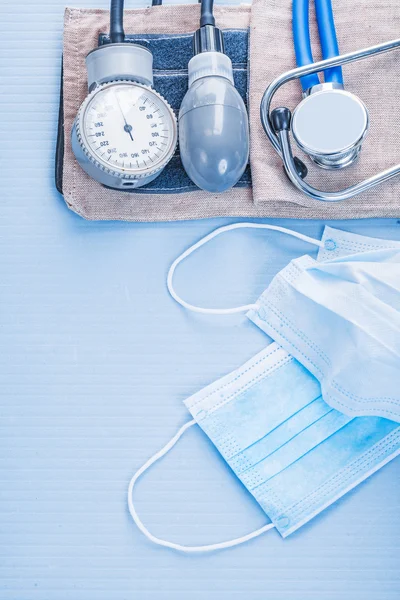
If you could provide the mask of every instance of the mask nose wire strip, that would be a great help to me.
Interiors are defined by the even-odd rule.
[[[259,308],[257,304],[251,304],[230,308],[205,308],[196,306],[189,303],[182,299],[176,292],[173,285],[173,279],[175,271],[178,265],[195,251],[219,235],[225,232],[243,228],[258,229],[266,229],[276,231],[290,235],[301,240],[320,247],[324,247],[324,243],[321,241],[289,229],[283,227],[265,224],[245,222],[240,222],[219,228],[204,237],[181,254],[172,264],[169,270],[167,278],[167,285],[169,293],[176,302],[190,311],[205,314],[213,314],[222,315],[233,314]]]
[[[149,540],[158,545],[179,551],[188,553],[205,552],[229,548],[246,542],[254,538],[275,527],[272,522],[248,534],[238,538],[224,542],[201,546],[186,546],[160,539],[153,535],[145,526],[139,517],[134,506],[132,495],[134,486],[143,473],[172,449],[187,429],[196,424],[194,419],[182,426],[172,439],[158,452],[145,463],[135,474],[130,481],[128,489],[128,507],[133,520],[139,529]]]

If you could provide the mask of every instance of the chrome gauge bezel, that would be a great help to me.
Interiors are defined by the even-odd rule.
[[[176,116],[172,108],[165,98],[151,87],[131,80],[113,80],[113,81],[98,85],[86,98],[80,108],[75,123],[75,127],[77,139],[80,146],[85,155],[92,164],[105,173],[122,180],[139,180],[158,173],[168,164],[176,150],[178,139],[178,126]],[[110,168],[109,164],[91,150],[85,131],[85,121],[88,110],[94,98],[108,88],[122,85],[138,88],[142,89],[158,98],[164,105],[169,115],[172,128],[172,135],[169,147],[164,156],[161,160],[150,167],[146,167],[139,169],[126,169]]]

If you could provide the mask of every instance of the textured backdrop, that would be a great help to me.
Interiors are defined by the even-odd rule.
[[[131,522],[126,509],[126,488],[132,472],[165,443],[188,418],[183,399],[246,360],[266,345],[266,338],[242,317],[203,317],[187,314],[168,298],[164,281],[169,264],[184,248],[226,220],[157,225],[85,222],[68,210],[53,186],[53,161],[56,133],[64,0],[0,0],[0,303],[0,600],[399,600],[400,460],[395,461],[285,541],[274,531],[241,547],[212,555],[184,556],[150,545]],[[240,485],[200,431],[193,428],[166,459],[155,467],[137,487],[137,505],[147,525],[158,535],[182,543],[194,544],[214,542],[243,534],[265,523],[265,516]],[[238,231],[214,241],[177,272],[177,288],[189,301],[230,306],[256,298],[275,272],[292,258],[311,250],[299,241],[268,232]],[[400,239],[400,225],[395,221],[337,222],[336,226],[360,233]],[[321,234],[322,222],[281,222],[311,236]],[[75,6],[107,6],[107,0],[74,0]]]

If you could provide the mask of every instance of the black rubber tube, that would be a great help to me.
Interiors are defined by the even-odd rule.
[[[125,41],[125,36],[123,24],[124,0],[111,0],[110,11],[110,39],[112,43],[121,43]]]
[[[213,0],[201,0],[201,13],[200,26],[202,27],[206,25],[210,25],[215,26],[215,20],[213,14]]]

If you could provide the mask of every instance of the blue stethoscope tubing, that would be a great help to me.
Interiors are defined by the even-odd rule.
[[[293,35],[296,60],[297,66],[300,67],[314,63],[311,45],[309,23],[309,0],[293,0],[292,11]],[[339,50],[334,20],[332,4],[331,0],[315,0],[316,17],[323,59],[339,56]],[[325,82],[332,83],[343,84],[342,67],[335,67],[326,70],[324,76]],[[301,84],[304,91],[320,83],[317,73],[301,77]]]

